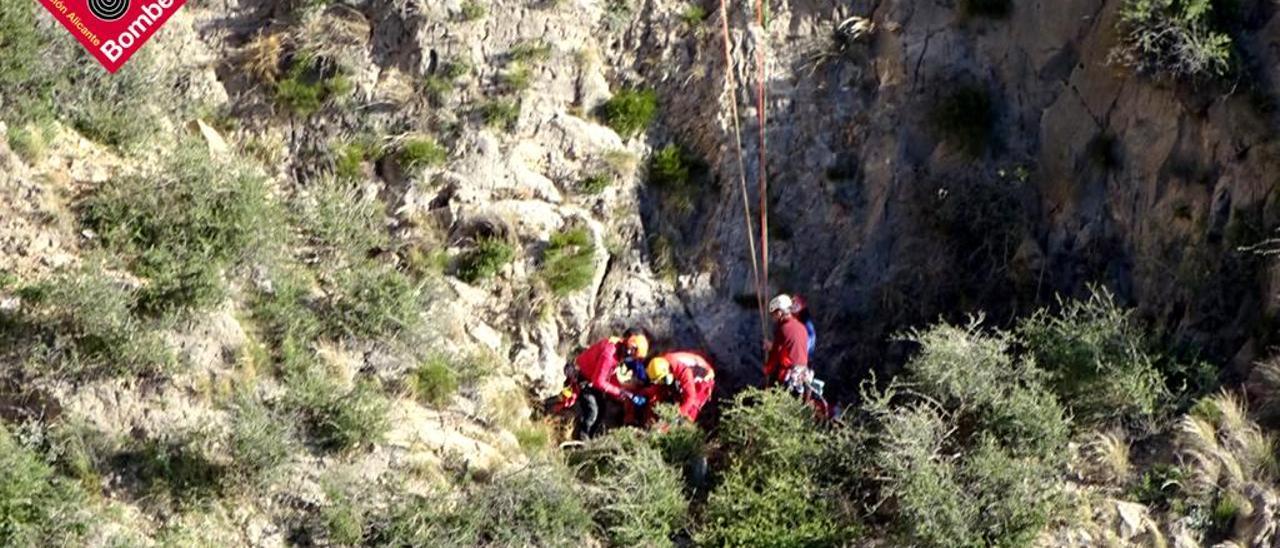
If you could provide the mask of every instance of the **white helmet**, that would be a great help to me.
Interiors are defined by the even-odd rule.
[[[791,297],[785,294],[780,294],[772,299],[769,304],[769,312],[772,313],[778,311],[782,311],[790,314],[793,304]]]

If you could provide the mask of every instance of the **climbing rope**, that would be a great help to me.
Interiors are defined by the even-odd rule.
[[[767,340],[767,319],[765,294],[766,290],[762,283],[761,270],[757,255],[757,250],[751,218],[750,204],[746,182],[746,172],[741,131],[737,103],[738,82],[733,73],[733,66],[726,0],[720,0],[719,6],[725,63],[725,77],[731,90],[732,98],[730,105],[736,148],[736,154],[739,170],[738,174],[744,211],[744,221],[746,225],[758,307],[762,340]]]
[[[756,0],[756,18],[761,38],[756,47],[757,75],[757,114],[759,137],[759,163],[758,170],[759,184],[760,236],[762,275],[761,286],[763,290],[762,300],[767,302],[769,298],[769,246],[768,223],[766,141],[766,130],[767,114],[765,101],[766,95],[766,54],[764,46],[767,45],[765,23],[765,0]]]

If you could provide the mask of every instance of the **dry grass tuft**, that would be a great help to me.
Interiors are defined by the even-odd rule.
[[[1131,473],[1130,448],[1124,432],[1117,430],[1109,432],[1095,432],[1090,435],[1089,439],[1082,448],[1086,475],[1090,480],[1101,483],[1122,484],[1127,481]]]
[[[287,37],[280,33],[260,33],[240,50],[241,67],[247,73],[251,75],[258,81],[267,85],[275,85],[281,73],[281,60],[287,45]]]

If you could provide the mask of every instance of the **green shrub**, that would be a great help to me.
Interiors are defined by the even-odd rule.
[[[313,282],[310,272],[301,267],[289,265],[277,268],[271,275],[270,290],[255,293],[250,302],[251,316],[259,326],[266,340],[275,352],[275,357],[280,363],[288,365],[309,357],[309,344],[323,332],[324,325],[311,303],[311,289]]]
[[[689,186],[691,179],[691,166],[684,149],[677,144],[668,144],[653,155],[650,168],[650,183],[665,189],[680,189]]]
[[[833,453],[839,451],[818,426],[813,409],[781,390],[763,392],[752,389],[739,394],[725,412],[721,426],[721,435],[728,461],[721,483],[709,494],[697,540],[698,544],[721,546],[833,546],[850,542],[857,533],[857,527],[842,509],[842,497],[834,485],[822,480],[831,473]]]
[[[550,59],[552,51],[551,45],[541,40],[536,40],[532,41],[523,41],[515,45],[509,52],[509,59],[514,62],[519,63],[541,63]]]
[[[182,434],[172,439],[150,439],[141,441],[111,459],[113,466],[126,471],[146,495],[177,505],[197,505],[219,497],[223,492],[228,471],[227,467],[206,457],[200,447],[201,440],[198,434]]]
[[[9,129],[8,138],[8,145],[18,156],[28,163],[36,163],[44,157],[46,144],[44,136],[39,130],[31,127],[15,127]]]
[[[483,104],[479,109],[482,118],[488,126],[510,132],[515,130],[521,111],[521,104],[516,101],[495,99]]]
[[[982,333],[976,320],[966,327],[941,324],[908,335],[922,349],[907,363],[904,386],[896,381],[883,391],[864,393],[862,429],[872,449],[869,454],[871,473],[877,477],[882,501],[892,501],[890,516],[907,544],[923,545],[996,546],[1026,545],[1060,512],[1062,498],[1058,489],[1058,471],[1063,463],[1069,431],[1063,410],[1043,383],[1050,377],[1031,363],[1018,363],[1012,358],[1009,335]]]
[[[276,83],[276,102],[297,115],[306,116],[314,113],[331,101],[344,98],[353,91],[353,86],[344,70],[332,62],[306,52],[297,54],[285,76]]]
[[[686,526],[688,503],[684,496],[678,470],[667,463],[659,450],[648,444],[644,434],[634,429],[621,429],[592,441],[586,448],[571,455],[571,463],[577,466],[579,478],[592,488],[588,490],[588,500],[596,521],[604,529],[609,540],[614,546],[673,546],[672,536]]]
[[[658,97],[654,91],[642,89],[623,89],[601,106],[601,116],[605,123],[622,137],[629,138],[647,129],[656,116],[658,108]]]
[[[1136,501],[1157,510],[1171,510],[1177,513],[1182,513],[1185,509],[1183,486],[1186,474],[1180,467],[1164,464],[1158,464],[1144,472],[1130,492],[1130,497]]]
[[[681,13],[681,19],[688,27],[696,27],[705,21],[709,15],[706,9],[697,4],[688,4]]]
[[[4,471],[0,476],[0,546],[58,546],[81,545],[93,522],[93,517],[88,511],[89,499],[75,484],[60,477],[37,454],[22,446],[0,424],[0,470]],[[0,11],[12,8],[0,7]]]
[[[592,528],[591,516],[571,474],[562,466],[541,463],[495,479],[489,483],[476,486],[462,496],[449,498],[439,496],[407,498],[396,505],[379,540],[380,544],[399,546],[573,546],[582,544],[589,538]]]
[[[1234,42],[1223,21],[1229,20],[1228,3],[1214,0],[1125,0],[1121,7],[1118,28],[1121,40],[1112,53],[1112,59],[1143,74],[1180,81],[1203,82],[1229,78],[1235,71]]]
[[[363,180],[365,176],[364,163],[376,160],[380,153],[379,147],[372,140],[358,139],[344,145],[339,149],[335,162],[334,172],[339,180]]]
[[[501,76],[501,83],[506,90],[513,93],[518,93],[528,89],[531,86],[533,77],[532,71],[529,67],[517,64],[508,68]]]
[[[476,21],[486,16],[487,10],[483,4],[475,0],[465,0],[462,4],[460,13],[459,15],[462,21]]]
[[[432,354],[418,368],[411,373],[410,384],[413,392],[417,399],[427,405],[438,407],[445,405],[457,390],[459,386],[458,375],[449,364],[447,358],[440,354]]]
[[[231,468],[240,480],[255,485],[273,479],[281,466],[289,460],[292,452],[296,450],[291,419],[274,412],[263,403],[247,393],[238,394],[231,410],[231,430],[228,445],[232,460]]]
[[[941,324],[922,331],[913,331],[907,339],[920,345],[922,350],[906,366],[910,380],[949,409],[972,415],[980,421],[980,425],[1026,454],[1049,458],[1059,454],[1066,443],[1068,434],[1064,413],[1053,394],[1043,389],[1047,374],[1030,363],[1015,362],[1010,352],[1010,337],[1002,334],[984,335],[976,321],[965,327]]]
[[[513,432],[521,449],[530,455],[536,455],[542,453],[550,446],[552,439],[552,434],[548,425],[544,423],[533,423],[529,425],[518,428]]]
[[[278,248],[283,235],[283,219],[262,178],[211,159],[206,149],[187,142],[164,161],[163,168],[145,176],[131,176],[111,180],[83,203],[79,211],[82,224],[98,233],[104,247],[124,257],[134,272],[150,281],[140,295],[139,307],[146,312],[158,314],[205,307],[221,301],[224,293],[221,269],[268,256]]]
[[[338,274],[325,319],[331,334],[373,340],[383,339],[394,336],[405,330],[414,328],[421,323],[420,290],[405,275],[392,267],[369,261],[355,263],[348,269]]]
[[[1131,423],[1151,418],[1167,395],[1162,374],[1156,367],[1156,358],[1147,352],[1148,343],[1129,313],[1116,304],[1111,294],[1104,289],[1093,289],[1089,299],[1061,302],[1061,312],[1055,315],[1043,310],[1024,320],[1018,327],[1018,337],[1037,365],[1053,374],[1052,386],[1077,418],[1088,426],[1110,421]]]
[[[339,268],[353,261],[362,261],[372,250],[385,249],[390,246],[390,237],[385,226],[385,205],[375,197],[361,191],[357,185],[337,179],[322,178],[299,199],[295,200],[292,209],[292,219],[308,239],[310,244],[320,250],[325,257],[344,259],[341,263],[335,264],[331,268]]]
[[[460,258],[458,266],[458,278],[471,284],[491,278],[499,272],[502,268],[513,260],[515,256],[515,249],[509,244],[499,238],[483,238],[478,241],[475,247]]]
[[[8,341],[14,348],[28,347],[36,366],[50,368],[37,373],[80,377],[104,375],[129,377],[162,373],[174,368],[176,359],[149,322],[139,319],[134,312],[138,304],[138,292],[97,273],[90,267],[83,271],[63,274],[45,283],[24,287],[21,291],[30,308],[24,311],[24,326],[15,333],[19,340]]]
[[[559,296],[564,296],[588,287],[595,277],[595,256],[596,246],[588,229],[579,227],[560,231],[552,235],[548,246],[544,254],[541,276],[553,293]]]
[[[987,148],[995,118],[994,109],[990,95],[985,89],[975,86],[961,86],[939,101],[930,114],[932,126],[941,138],[971,157],[980,157]]]
[[[391,427],[387,416],[390,404],[372,381],[360,381],[349,391],[342,390],[332,378],[318,366],[309,364],[286,372],[285,382],[289,390],[288,401],[306,420],[309,432],[324,449],[347,451],[379,442]]]
[[[583,194],[591,195],[595,195],[599,194],[614,184],[614,178],[607,174],[596,173],[588,176],[578,185]]]
[[[437,105],[443,104],[458,86],[458,80],[470,74],[471,66],[465,60],[457,59],[444,64],[436,73],[427,76],[424,82],[424,91],[432,102]]]
[[[977,17],[1002,18],[1008,16],[1012,9],[1012,0],[961,0],[960,4],[960,8],[963,14],[968,17]]]
[[[321,483],[329,503],[320,509],[320,517],[331,544],[342,546],[358,546],[364,538],[369,519],[368,510],[355,496],[357,489],[354,478],[340,477],[335,479],[327,478]]]
[[[410,138],[400,144],[396,156],[400,166],[408,172],[416,172],[426,168],[438,166],[444,164],[448,156],[448,152],[433,139],[424,137]]]

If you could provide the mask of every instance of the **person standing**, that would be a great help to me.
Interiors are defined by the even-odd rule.
[[[768,353],[765,365],[765,387],[782,385],[792,390],[802,391],[813,376],[809,366],[809,341],[807,327],[793,315],[794,302],[789,295],[780,294],[769,302],[769,313],[775,324],[772,340],[766,342]]]

